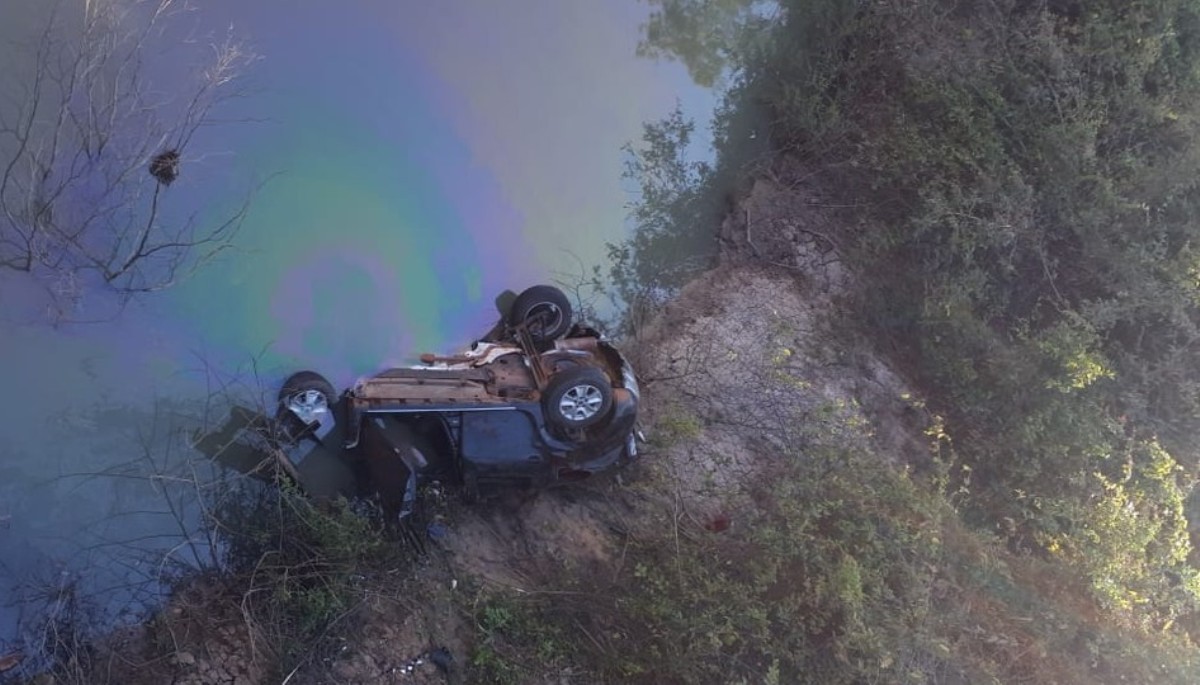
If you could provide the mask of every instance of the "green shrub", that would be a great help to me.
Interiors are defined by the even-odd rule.
[[[888,330],[956,439],[957,453],[973,471],[972,520],[1007,533],[1015,545],[1046,552],[1046,545],[1098,550],[1088,514],[1120,502],[1147,511],[1170,511],[1191,486],[1190,478],[1173,479],[1171,488],[1132,495],[1107,475],[1133,446],[1152,444],[1173,473],[1195,472],[1200,456],[1188,437],[1200,428],[1199,283],[1188,271],[1197,234],[1196,124],[1200,119],[1200,9],[1192,2],[1058,4],[970,2],[950,14],[935,0],[912,4],[879,0],[860,4],[854,13],[832,11],[827,3],[789,2],[774,34],[777,48],[762,64],[747,66],[742,87],[765,99],[778,113],[779,149],[794,149],[826,166],[827,189],[855,208],[847,255],[864,276],[862,305],[867,327]],[[1142,597],[1145,578],[1166,579],[1181,571],[1159,536],[1178,540],[1184,521],[1143,515],[1118,538],[1136,549],[1110,550],[1126,570],[1091,574],[1098,597],[1116,606],[1127,592]],[[1144,621],[1171,622],[1176,611],[1143,597]],[[812,103],[829,103],[813,115]]]
[[[333,647],[328,631],[335,622],[346,618],[361,599],[361,580],[384,566],[393,567],[403,562],[403,547],[388,536],[378,515],[353,511],[347,501],[318,502],[301,493],[290,481],[284,480],[276,487],[248,483],[238,495],[226,499],[213,516],[224,541],[231,587],[242,587],[243,607],[250,628],[276,661],[276,669],[284,675],[314,654]]]
[[[692,188],[714,190],[712,179],[742,172],[742,144],[733,124],[761,112],[773,156],[758,166],[818,189],[834,208],[842,257],[859,277],[855,304],[865,332],[898,360],[954,438],[957,481],[945,484],[965,518],[981,530],[1002,535],[1010,550],[1081,569],[1093,598],[1112,618],[1143,630],[1200,629],[1194,545],[1184,509],[1200,465],[1200,274],[1195,247],[1200,241],[1200,6],[1193,0],[1048,2],[998,1],[784,0],[765,26],[749,2],[663,0],[663,6],[704,5],[693,17],[721,17],[742,27],[709,31],[705,41],[648,35],[661,51],[688,45],[679,57],[705,74],[726,63],[732,87],[716,122],[718,162]],[[827,639],[814,625],[847,625],[861,588],[864,607],[885,597],[873,593],[871,548],[822,553],[818,544],[801,556],[827,580],[803,597],[809,641]],[[731,636],[772,634],[752,594],[726,598],[747,607],[736,622],[716,610],[649,614],[675,635],[681,615],[704,617],[704,635],[668,645],[678,657],[706,643],[741,654],[747,643]],[[647,196],[641,214],[666,220],[626,244],[636,262],[658,239],[690,228]],[[740,586],[721,575],[692,578],[697,594],[733,592]],[[670,208],[701,206],[685,186],[672,192]],[[772,556],[758,540],[737,554]],[[720,51],[716,62],[694,52],[705,46]],[[859,523],[869,512],[855,509],[845,516]],[[788,516],[807,521],[813,512],[795,511]],[[637,169],[651,179],[658,166]],[[703,30],[684,21],[678,30]],[[651,590],[670,578],[647,581]]]
[[[569,662],[574,650],[549,605],[529,598],[522,600],[499,593],[479,594],[473,608],[476,630],[476,640],[470,655],[470,681],[504,684],[513,684],[529,682],[536,677],[553,671]]]

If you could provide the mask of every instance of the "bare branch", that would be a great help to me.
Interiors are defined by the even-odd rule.
[[[256,56],[232,33],[198,43],[173,40],[174,27],[192,7],[181,0],[99,0],[86,3],[82,18],[72,13],[73,5],[56,3],[27,52],[32,61],[26,78],[4,88],[7,98],[0,111],[0,268],[28,272],[45,284],[62,311],[76,308],[84,290],[97,286],[127,297],[165,289],[229,246],[247,212],[247,204],[237,202],[225,217],[201,221],[184,204],[189,196],[166,192],[177,175],[189,180],[187,162],[213,155],[213,151],[192,151],[200,128],[251,119],[218,119],[212,115],[223,105],[245,93],[238,82]],[[191,49],[205,65],[187,73],[166,73],[160,54]],[[163,158],[172,162],[164,175]]]

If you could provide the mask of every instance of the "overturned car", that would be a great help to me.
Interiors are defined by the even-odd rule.
[[[633,459],[638,451],[635,440],[639,393],[636,375],[626,358],[596,330],[573,322],[571,305],[563,292],[551,286],[534,286],[518,295],[493,329],[462,352],[449,356],[423,355],[420,366],[389,369],[362,379],[339,395],[327,379],[313,370],[290,375],[279,392],[277,416],[269,418],[236,408],[227,426],[197,441],[198,448],[211,454],[228,446],[239,428],[250,428],[252,433],[287,437],[265,443],[315,444],[338,453],[361,470],[366,488],[379,494],[388,513],[402,518],[411,512],[418,487],[424,479],[461,484],[465,498],[472,501],[491,488],[509,486],[541,488],[561,482],[580,480]],[[275,459],[282,459],[282,449],[273,448]]]

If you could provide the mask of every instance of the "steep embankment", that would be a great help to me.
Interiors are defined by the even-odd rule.
[[[965,526],[953,505],[964,492],[945,490],[956,459],[942,423],[846,320],[843,298],[859,279],[839,262],[835,229],[813,192],[760,179],[724,222],[720,265],[696,279],[643,328],[631,350],[642,372],[649,443],[639,468],[616,481],[542,495],[512,508],[470,511],[450,535],[448,564],[458,578],[470,578],[473,634],[465,640],[471,679],[489,682],[554,682],[572,676],[590,682],[1060,682],[1188,682],[1197,656],[1185,642],[1123,624],[1100,609],[1083,580],[1061,563],[1010,552],[999,539]]]
[[[647,442],[640,463],[614,477],[538,494],[513,493],[471,508],[436,488],[422,494],[438,535],[419,559],[348,513],[326,513],[284,493],[268,510],[281,518],[261,529],[279,535],[245,571],[188,585],[156,619],[61,668],[60,682],[184,683],[563,682],[1059,682],[1186,682],[1194,651],[1110,622],[1067,568],[1008,552],[999,541],[963,526],[944,487],[955,457],[940,422],[846,321],[842,300],[857,279],[840,262],[832,228],[813,194],[760,179],[724,223],[720,264],[691,283],[644,327],[629,349],[642,374]],[[456,662],[447,676],[432,663],[430,649],[446,647]]]

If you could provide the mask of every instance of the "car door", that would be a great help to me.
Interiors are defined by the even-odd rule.
[[[390,517],[403,518],[409,515],[415,502],[419,474],[428,466],[425,456],[415,448],[415,436],[410,426],[399,417],[385,414],[370,416],[363,427],[361,449],[364,454],[372,488],[379,494],[385,513]]]
[[[527,413],[518,409],[499,410],[464,412],[461,452],[464,472],[473,472],[481,482],[497,482],[510,481],[516,484],[541,485],[548,479],[549,463],[540,443],[533,418]]]

